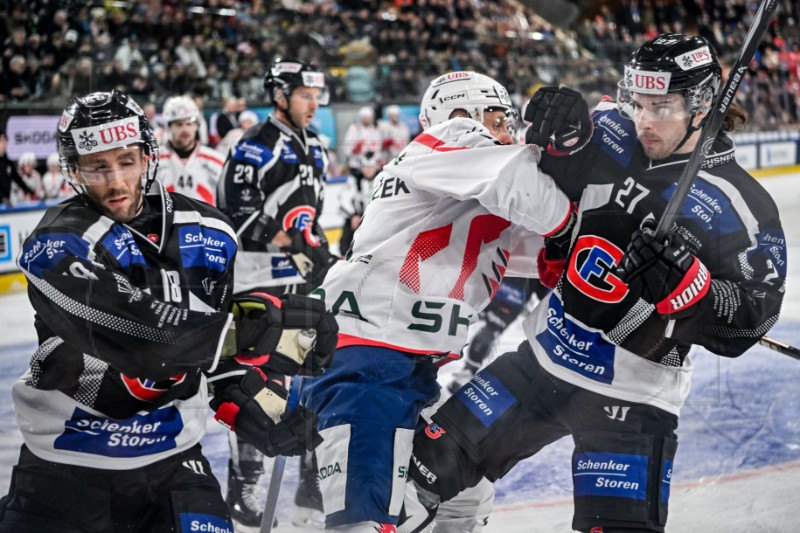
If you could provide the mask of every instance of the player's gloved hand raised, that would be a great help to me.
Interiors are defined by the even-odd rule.
[[[695,305],[706,296],[711,285],[711,275],[703,263],[693,255],[684,240],[676,233],[669,234],[664,242],[658,242],[655,237],[655,222],[651,219],[645,221],[640,229],[635,231],[617,270],[617,275],[628,284],[630,290],[641,295],[643,299],[654,304],[658,313],[675,319],[687,317],[696,309]]]
[[[318,287],[324,279],[327,272],[336,262],[338,258],[332,255],[326,247],[320,244],[312,244],[308,242],[303,231],[296,228],[291,228],[286,232],[291,240],[291,244],[285,250],[291,257],[294,264],[298,271],[304,278],[310,282],[313,288]]]
[[[253,292],[233,297],[232,312],[235,316],[236,332],[236,354],[240,362],[257,366],[288,375],[302,374],[313,375],[330,365],[338,338],[338,326],[333,314],[325,310],[324,303],[319,299],[290,294],[278,298],[264,293]]]
[[[323,440],[315,428],[318,420],[315,413],[301,406],[290,412],[286,412],[287,398],[288,394],[284,382],[284,377],[278,374],[268,374],[255,366],[246,372],[239,383],[227,386],[223,391],[218,392],[210,402],[216,419],[267,456],[273,457],[278,455],[291,456],[298,455],[314,449]]]
[[[570,214],[566,222],[554,233],[544,238],[544,246],[540,251],[537,258],[537,267],[540,282],[547,288],[552,289],[556,286],[566,266],[572,237],[572,232],[577,220],[577,215],[575,210],[571,209]]]
[[[590,141],[593,131],[593,125],[587,104],[580,93],[563,86],[550,86],[541,88],[535,93],[526,106],[523,119],[531,123],[526,133],[526,144],[537,144],[553,156],[564,156],[574,154]]]

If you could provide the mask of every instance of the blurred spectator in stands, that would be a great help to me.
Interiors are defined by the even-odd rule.
[[[117,49],[114,55],[114,60],[122,65],[123,71],[128,71],[133,63],[144,64],[146,63],[145,58],[140,48],[138,35],[132,34],[129,38],[123,39],[122,43]]]
[[[42,185],[45,199],[49,200],[54,199],[65,199],[75,195],[75,191],[63,175],[61,170],[58,152],[53,152],[47,158],[46,162],[47,170],[42,176]]]
[[[4,44],[3,58],[2,63],[4,72],[9,72],[11,59],[15,56],[25,57],[27,52],[26,41],[26,33],[24,29],[17,28],[13,30],[9,39]]]
[[[196,67],[198,77],[204,78],[207,74],[206,67],[199,52],[192,41],[192,37],[189,35],[183,35],[180,39],[180,43],[175,49],[175,54],[181,63],[186,66],[192,65]]]
[[[33,82],[27,70],[27,63],[24,55],[15,55],[10,58],[8,71],[0,78],[0,99],[14,101],[27,100],[33,96],[34,92]]]
[[[227,157],[232,147],[236,145],[246,131],[259,122],[258,116],[254,111],[246,110],[241,112],[238,118],[238,127],[231,129],[219,143],[214,147],[225,157]]]
[[[28,187],[24,181],[20,177],[15,164],[7,156],[8,139],[5,132],[0,132],[0,206],[13,207],[11,200],[11,193],[12,187],[18,187],[27,193],[33,195],[34,191]]]
[[[400,107],[396,105],[391,105],[386,108],[386,113],[387,119],[379,121],[378,128],[381,134],[382,142],[381,147],[383,164],[386,164],[399,154],[406,146],[410,140],[410,136],[408,127],[402,120]]]
[[[214,123],[214,129],[216,134],[220,140],[226,136],[228,132],[238,126],[238,116],[246,107],[245,99],[235,96],[230,96],[224,102],[222,110],[216,116]]]
[[[17,162],[17,171],[19,176],[26,186],[25,188],[16,183],[12,183],[10,196],[12,205],[19,205],[28,202],[34,202],[44,199],[44,192],[41,175],[36,169],[37,160],[36,155],[32,152],[24,152],[20,156]]]

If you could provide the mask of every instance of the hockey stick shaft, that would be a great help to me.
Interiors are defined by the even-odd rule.
[[[764,336],[759,340],[759,344],[766,347],[800,361],[800,349],[777,340]]]
[[[744,75],[767,28],[779,0],[762,0],[752,24],[745,38],[739,56],[731,68],[726,80],[711,109],[701,132],[701,136],[690,157],[677,183],[676,189],[668,203],[656,229],[656,236],[659,241],[663,240],[669,231],[682,206],[702,164],[709,152],[743,79]]]
[[[281,455],[277,455],[274,460],[269,486],[260,528],[260,533],[271,533],[273,526],[276,513],[278,500],[286,463],[286,457]],[[287,403],[286,410],[289,411],[295,409],[299,401],[300,391],[303,381],[301,377],[295,377],[291,379],[289,397]]]

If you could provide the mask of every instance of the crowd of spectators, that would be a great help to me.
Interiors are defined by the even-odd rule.
[[[759,2],[751,0],[607,0],[574,24],[574,29],[557,29],[516,0],[251,0],[160,0],[100,2],[37,0],[15,2],[0,0],[0,40],[3,44],[0,100],[15,102],[41,101],[57,107],[76,94],[117,87],[141,101],[160,105],[167,96],[186,93],[197,95],[211,108],[236,96],[253,106],[267,101],[261,84],[266,66],[278,57],[298,56],[327,68],[334,101],[389,103],[417,102],[431,78],[445,71],[473,69],[488,74],[507,86],[519,104],[542,84],[562,83],[579,89],[592,98],[614,93],[621,66],[635,46],[663,30],[698,32],[711,40],[728,63],[736,54]],[[779,13],[741,91],[741,99],[754,118],[752,129],[774,129],[777,125],[798,124],[800,41],[797,24],[799,6],[796,0],[781,0]]]

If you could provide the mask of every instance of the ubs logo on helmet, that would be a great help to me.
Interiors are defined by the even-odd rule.
[[[313,207],[306,205],[301,205],[289,210],[283,218],[283,228],[285,232],[294,227],[303,232],[306,242],[312,245],[319,245],[319,239],[312,233],[313,223],[315,219],[316,211]]]
[[[593,235],[585,235],[577,239],[567,272],[567,277],[570,283],[582,293],[595,300],[605,303],[617,303],[624,299],[628,292],[628,286],[616,275],[615,269],[625,253],[615,245],[604,238]]]

